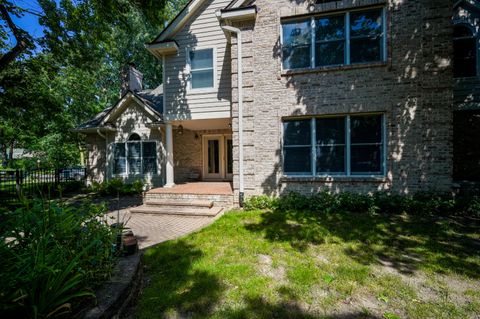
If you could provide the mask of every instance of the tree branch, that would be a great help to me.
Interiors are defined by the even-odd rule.
[[[21,54],[30,43],[30,39],[26,36],[26,32],[15,25],[15,24],[11,18],[5,5],[0,3],[0,15],[2,19],[6,21],[8,26],[11,30],[16,40],[16,45],[8,52],[0,57],[0,70],[2,70],[8,66],[8,64],[15,60],[17,56]]]

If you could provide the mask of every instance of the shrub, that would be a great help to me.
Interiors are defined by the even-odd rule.
[[[32,318],[56,316],[71,311],[72,303],[83,297],[93,295],[92,289],[110,275],[114,259],[112,247],[114,240],[114,234],[103,217],[107,208],[102,205],[85,204],[79,207],[67,207],[57,204],[36,200],[31,203],[24,203],[22,207],[6,214],[4,231],[0,234],[0,259],[2,263],[0,275],[0,312],[6,317],[23,317]]]
[[[270,197],[266,195],[260,195],[258,196],[253,196],[247,199],[244,204],[244,209],[246,210],[267,209],[273,209],[275,205],[276,199],[272,197]]]
[[[115,178],[110,180],[102,182],[103,183],[93,182],[90,187],[90,191],[98,194],[102,196],[116,196],[118,192],[121,195],[134,195],[143,193],[144,183],[142,180],[135,180],[132,184],[128,184],[124,183],[123,179],[119,178]]]
[[[480,216],[480,196],[466,197],[456,197],[447,195],[431,193],[419,193],[412,195],[407,195],[389,194],[385,192],[380,192],[370,195],[345,192],[334,194],[324,191],[308,196],[293,192],[277,198],[270,197],[263,195],[250,197],[245,203],[245,209],[249,210],[256,209],[273,209],[277,208],[281,210],[306,210],[325,213],[334,212],[363,213],[399,214],[406,213],[414,215],[459,215]]]

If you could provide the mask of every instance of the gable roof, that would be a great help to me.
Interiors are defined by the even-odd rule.
[[[163,41],[181,29],[186,22],[200,6],[205,0],[190,0],[183,8],[169,23],[154,40],[149,43],[150,44],[159,43]]]
[[[201,6],[206,0],[190,0],[183,8],[169,23],[154,40],[147,44],[153,44],[162,43],[175,34],[182,28],[191,17]],[[246,5],[252,4],[255,0],[233,0],[222,10],[227,10],[237,8]]]
[[[81,124],[73,130],[77,132],[92,132],[98,129],[109,130],[114,130],[115,128],[108,121],[118,108],[124,104],[128,99],[132,98],[150,114],[155,118],[157,123],[163,123],[163,85],[161,85],[152,90],[146,90],[135,92],[129,90],[112,106],[105,109],[96,115],[91,119]]]
[[[226,10],[229,9],[237,8],[243,6],[247,6],[251,5],[254,1],[255,0],[232,0],[225,8]]]

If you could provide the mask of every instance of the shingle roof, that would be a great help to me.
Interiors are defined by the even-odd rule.
[[[136,92],[130,92],[142,102],[143,102],[145,106],[151,109],[161,118],[163,113],[163,85],[159,85],[159,86],[152,90],[144,90]],[[75,129],[79,131],[98,128],[103,120],[118,103],[124,98],[126,94],[120,98],[115,105],[109,107],[103,110],[91,119],[77,126]]]

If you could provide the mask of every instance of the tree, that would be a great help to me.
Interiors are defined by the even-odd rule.
[[[14,147],[22,147],[39,151],[45,155],[45,160],[54,165],[69,165],[79,161],[79,135],[71,133],[72,128],[90,118],[102,109],[116,101],[120,91],[120,71],[126,63],[134,61],[144,74],[144,83],[151,88],[161,83],[161,64],[145,50],[144,43],[151,41],[162,29],[165,21],[175,15],[177,11],[187,0],[160,1],[156,0],[76,0],[63,0],[58,4],[53,0],[38,0],[41,12],[39,21],[45,29],[43,36],[35,40],[36,50],[24,49],[0,71],[0,149],[4,158]],[[4,41],[1,48],[3,52],[10,50],[5,40],[5,35],[9,29],[5,23],[0,28],[0,35]],[[25,14],[23,9],[12,6],[7,7],[10,13]]]

